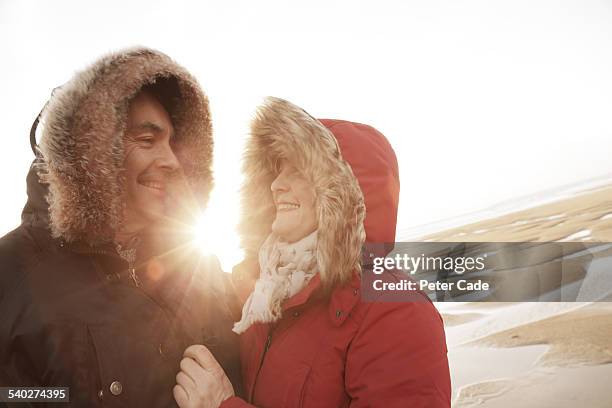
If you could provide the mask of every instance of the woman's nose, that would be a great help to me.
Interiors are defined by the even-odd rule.
[[[286,181],[282,173],[281,171],[273,181],[271,184],[271,190],[274,194],[274,192],[285,191],[288,189],[286,183]]]

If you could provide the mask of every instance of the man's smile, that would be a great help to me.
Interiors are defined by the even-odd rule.
[[[166,191],[167,184],[164,180],[158,179],[144,178],[142,179],[137,179],[138,184],[151,190],[156,194],[160,195],[164,195]]]

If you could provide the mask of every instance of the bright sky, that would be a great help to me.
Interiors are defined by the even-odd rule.
[[[399,225],[403,229],[482,209],[498,202],[610,173],[612,122],[612,3],[603,1],[458,0],[386,1],[210,1],[165,3],[160,1],[44,2],[0,0],[0,109],[3,127],[1,171],[6,185],[0,214],[0,235],[18,225],[20,212],[25,200],[25,176],[32,157],[28,141],[29,126],[54,87],[63,83],[76,71],[110,50],[143,44],[164,51],[192,72],[199,80],[211,99],[216,142],[215,152],[216,186],[211,202],[207,235],[213,236],[217,251],[226,270],[236,259],[236,240],[232,229],[237,217],[241,148],[253,110],[265,95],[279,96],[296,103],[315,116],[347,119],[373,125],[387,136],[398,154],[402,184]]]

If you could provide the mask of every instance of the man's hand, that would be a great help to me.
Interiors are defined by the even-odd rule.
[[[218,408],[222,402],[234,395],[234,390],[229,380],[221,367],[207,348],[202,345],[192,345],[185,350],[183,359],[180,364],[181,371],[176,376],[177,385],[173,388],[173,394],[176,401],[180,408]]]

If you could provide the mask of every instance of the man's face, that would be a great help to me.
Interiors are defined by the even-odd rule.
[[[124,165],[126,180],[126,190],[127,194],[125,220],[124,229],[135,231],[142,229],[165,214],[168,185],[172,176],[180,168],[180,164],[171,147],[171,142],[174,136],[174,129],[168,113],[154,95],[145,91],[139,93],[130,103],[128,111],[126,133],[124,139],[124,148],[125,152]]]
[[[318,223],[315,208],[315,192],[310,182],[292,165],[285,161],[280,162],[280,171],[278,175],[271,185],[274,201],[276,208],[276,217],[272,225],[272,231],[282,238],[285,242],[295,242],[305,237],[317,229]]]

